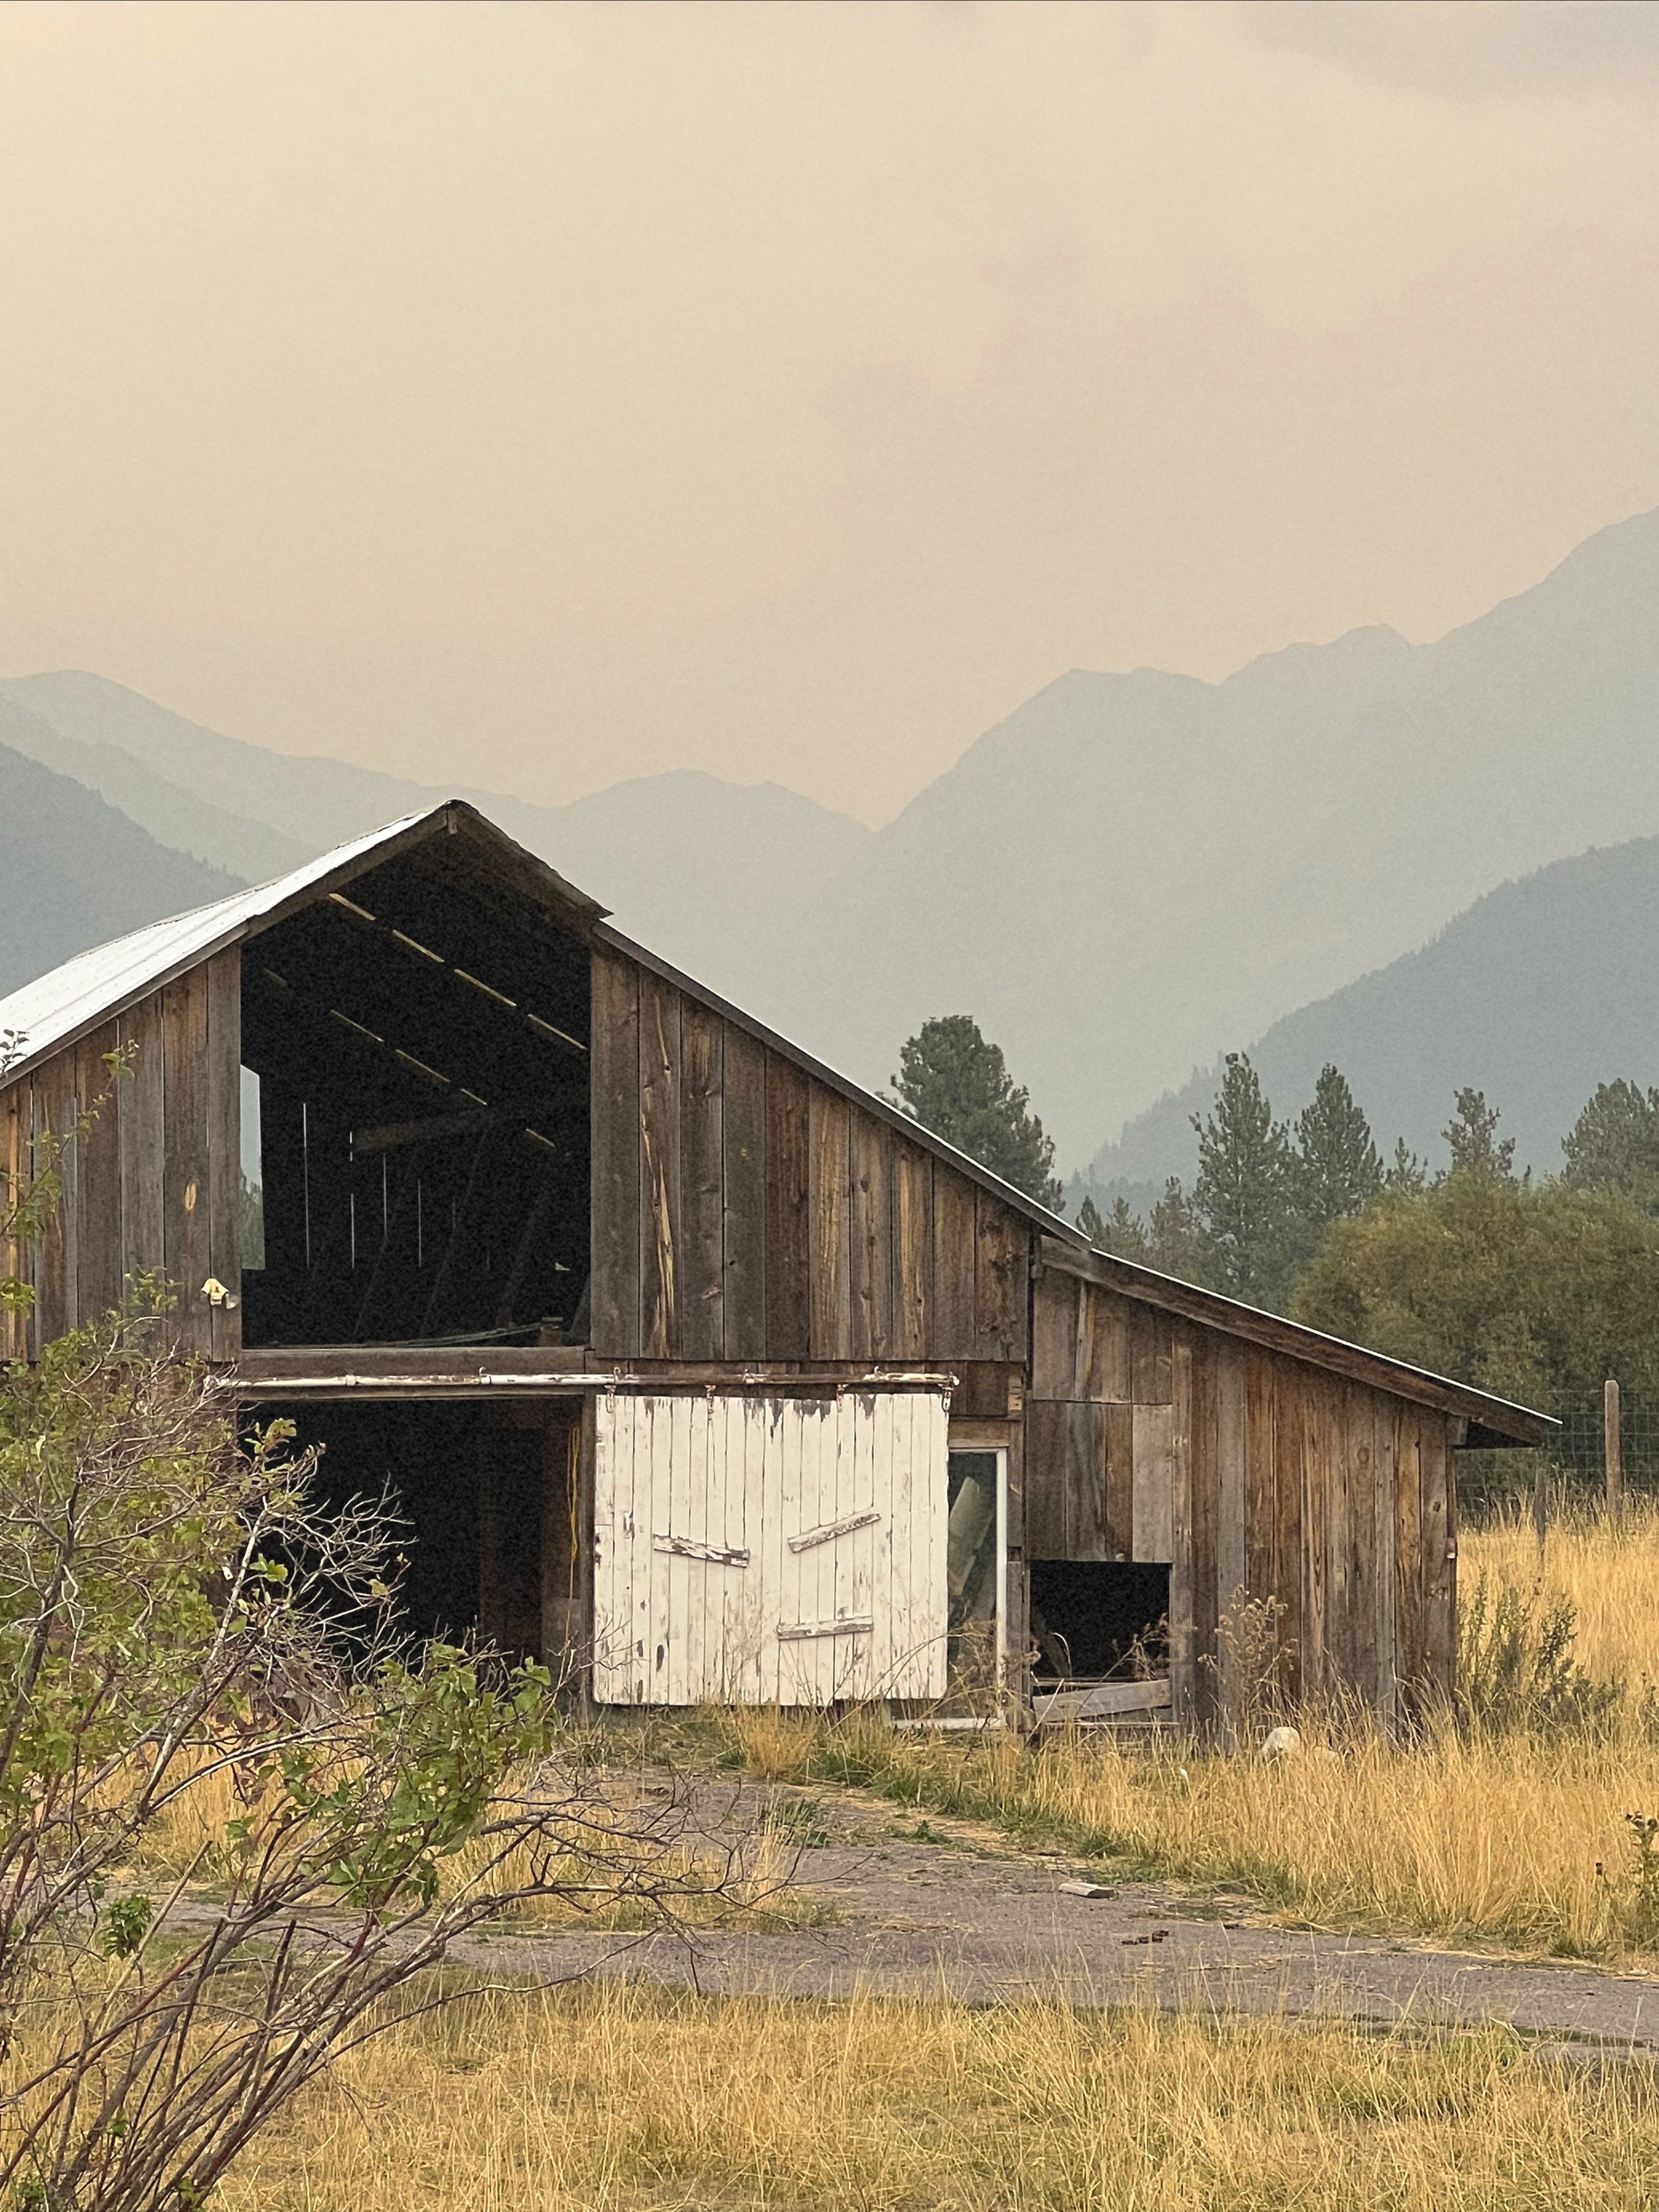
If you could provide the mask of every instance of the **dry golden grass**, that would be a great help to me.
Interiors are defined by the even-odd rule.
[[[369,2046],[262,2141],[222,2192],[225,2212],[623,2212],[623,2208],[822,2208],[830,2212],[1005,2212],[1005,2208],[1099,2208],[1099,2212],[1267,2212],[1267,2208],[1522,2212],[1645,2207],[1659,2174],[1659,2108],[1639,2075],[1571,2075],[1530,2054],[1507,2032],[1434,2038],[1249,2021],[1222,2026],[1143,2010],[1092,2015],[1045,2003],[994,2010],[865,1997],[838,2006],[775,1999],[718,2001],[615,1984],[590,1990],[492,1997]]]
[[[1468,1531],[1461,1537],[1459,1572],[1466,1594],[1481,1577],[1524,1589],[1536,1582],[1571,1599],[1577,1618],[1577,1658],[1592,1674],[1624,1677],[1637,1692],[1644,1684],[1659,1683],[1659,1504],[1641,1498],[1629,1503],[1621,1525],[1578,1509],[1559,1518],[1548,1528],[1541,1558],[1533,1523],[1523,1516],[1508,1515],[1486,1528]]]

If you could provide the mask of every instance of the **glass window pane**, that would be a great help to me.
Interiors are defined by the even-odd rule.
[[[261,1270],[265,1265],[263,1198],[262,1136],[259,1075],[244,1065],[240,1070],[240,1160],[239,1196],[239,1231],[241,1267],[246,1270]]]
[[[952,1452],[948,1457],[947,1612],[949,1674],[953,1688],[995,1687],[996,1667],[998,1455],[994,1452]]]

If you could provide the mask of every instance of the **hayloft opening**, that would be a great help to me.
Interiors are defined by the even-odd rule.
[[[388,859],[338,893],[319,897],[252,939],[243,951],[244,1181],[251,1220],[243,1241],[245,1345],[582,1342],[586,1330],[589,1257],[589,952],[580,937],[464,837],[437,836]],[[257,1128],[257,1160],[247,1158],[248,1122]]]
[[[1034,1679],[1042,1686],[1168,1674],[1169,1565],[1146,1563],[1042,1560],[1030,1565],[1030,1634],[1035,1647]]]

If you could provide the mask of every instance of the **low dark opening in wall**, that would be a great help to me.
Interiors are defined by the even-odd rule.
[[[575,1404],[381,1401],[262,1403],[252,1416],[261,1425],[280,1415],[295,1423],[296,1447],[320,1446],[319,1482],[324,1499],[334,1505],[385,1494],[401,1524],[393,1540],[404,1561],[400,1590],[404,1621],[416,1636],[456,1642],[474,1634],[507,1654],[541,1657],[557,1670],[572,1621],[575,1592],[574,1524],[567,1485],[574,1466],[569,1445],[580,1408]]]
[[[1097,1680],[1114,1674],[1127,1678],[1139,1672],[1156,1676],[1168,1672],[1167,1620],[1170,1571],[1167,1565],[1118,1562],[1034,1561],[1030,1567],[1030,1631],[1037,1651],[1033,1668],[1037,1680]]]

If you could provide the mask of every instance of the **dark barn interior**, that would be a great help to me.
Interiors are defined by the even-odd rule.
[[[437,837],[397,854],[353,883],[275,923],[245,946],[242,965],[242,1061],[257,1079],[263,1226],[243,1274],[246,1345],[579,1342],[585,1328],[589,1258],[589,952],[580,939],[458,837]]]
[[[540,1658],[557,1670],[578,1603],[575,1446],[581,1416],[577,1401],[505,1403],[385,1399],[369,1402],[266,1402],[255,1410],[259,1424],[281,1417],[295,1424],[296,1447],[319,1446],[323,1495],[332,1504],[385,1495],[400,1525],[394,1533],[403,1561],[400,1595],[406,1625],[417,1635],[459,1641],[471,1634],[514,1656]]]
[[[1170,1569],[1166,1564],[1034,1559],[1030,1565],[1030,1606],[1035,1677],[1041,1681],[1091,1680],[1131,1674],[1139,1658],[1152,1675],[1167,1673]]]

